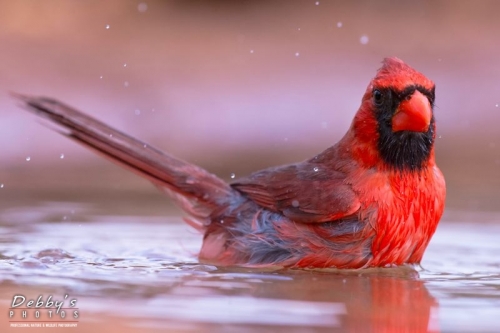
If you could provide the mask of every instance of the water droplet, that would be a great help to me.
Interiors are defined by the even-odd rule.
[[[230,176],[231,179],[234,179],[235,177],[235,173],[231,173]]]
[[[369,37],[365,35],[364,35],[360,37],[360,43],[364,45],[366,45],[369,41]]]
[[[314,167],[313,169],[316,173],[317,171],[318,173],[319,169],[318,167]]]
[[[125,87],[128,87],[129,86],[129,82],[127,81],[125,81],[124,84]]]
[[[108,24],[104,27],[108,30],[110,29],[110,25]]]
[[[319,5],[320,3],[321,2],[317,1],[316,0],[315,5]]]
[[[4,183],[0,184],[0,188],[4,188],[4,184],[2,184]]]
[[[144,143],[143,148],[147,148],[147,144],[145,144]]]
[[[299,57],[300,55],[299,51],[298,53],[297,51],[295,54],[296,57]]]
[[[111,134],[109,134],[109,137],[112,138],[114,136]]]
[[[296,208],[299,207],[299,201],[297,200],[293,200],[292,202],[292,206]]]
[[[31,158],[29,155],[27,158],[26,156],[26,161],[30,161],[31,159]]]
[[[495,104],[495,107],[499,107],[499,104]]]
[[[65,155],[64,154],[60,154],[60,159],[64,159]]]
[[[187,183],[185,184],[195,184],[195,179],[191,177],[187,177],[185,182]]]
[[[147,11],[148,7],[149,6],[145,3],[139,3],[137,8],[139,12],[143,13]]]
[[[67,220],[67,216],[63,216],[63,220]]]
[[[125,63],[124,62],[123,67],[127,67],[127,63]]]
[[[250,53],[253,54],[254,52],[253,48],[251,51],[250,49]]]
[[[155,112],[155,109],[153,108],[152,107],[151,112]]]
[[[141,113],[142,112],[138,109],[137,109],[134,111],[135,115],[140,115]]]
[[[298,30],[299,31],[302,29],[299,27]]]
[[[337,27],[340,28],[343,26],[343,23],[339,21],[338,23],[337,21]]]
[[[220,221],[221,224],[224,224],[224,220],[222,218]]]
[[[99,78],[102,79],[103,79],[103,78],[102,74]]]
[[[437,137],[440,139],[443,137],[440,135]]]

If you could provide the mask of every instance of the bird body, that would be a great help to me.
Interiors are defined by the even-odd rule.
[[[435,122],[433,113],[434,95],[434,83],[397,58],[388,58],[369,85],[363,97],[361,105],[346,135],[336,144],[311,159],[299,163],[262,170],[229,184],[200,168],[157,150],[61,103],[50,99],[16,95],[30,110],[53,121],[64,128],[67,136],[103,154],[115,162],[131,169],[149,180],[172,197],[191,217],[185,220],[203,233],[204,238],[199,257],[203,261],[221,265],[298,267],[303,268],[353,268],[376,267],[419,263],[443,213],[446,192],[444,178],[436,165],[434,156]]]

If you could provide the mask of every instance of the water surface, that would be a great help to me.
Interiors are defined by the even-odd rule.
[[[13,320],[7,317],[14,295],[24,295],[27,300],[52,295],[54,300],[75,299],[79,314],[77,328],[60,328],[59,331],[82,332],[100,331],[119,332],[191,331],[244,332],[278,331],[379,332],[497,332],[500,321],[500,266],[497,255],[500,251],[500,215],[495,213],[448,211],[425,255],[421,268],[399,268],[347,271],[325,270],[261,270],[237,268],[222,268],[198,263],[196,255],[201,243],[201,236],[183,223],[180,216],[160,216],[153,214],[134,215],[119,213],[125,211],[107,203],[31,201],[25,205],[6,207],[0,212],[0,268],[1,332],[11,329],[9,321],[24,321],[17,312]],[[158,212],[158,202],[150,202],[136,198],[118,199],[123,207],[140,206],[140,211]]]

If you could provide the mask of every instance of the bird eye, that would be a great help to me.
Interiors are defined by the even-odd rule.
[[[374,90],[373,93],[373,95],[374,101],[377,106],[381,106],[383,102],[384,97],[382,93],[378,90]]]

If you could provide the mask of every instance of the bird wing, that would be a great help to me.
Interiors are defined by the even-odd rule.
[[[301,163],[266,169],[252,174],[245,178],[238,180],[230,185],[261,206],[273,211],[280,212],[287,217],[296,222],[313,223],[318,223],[336,220],[353,214],[359,209],[360,205],[357,195],[353,192],[351,185],[347,183],[345,173],[317,164],[308,161]]]

